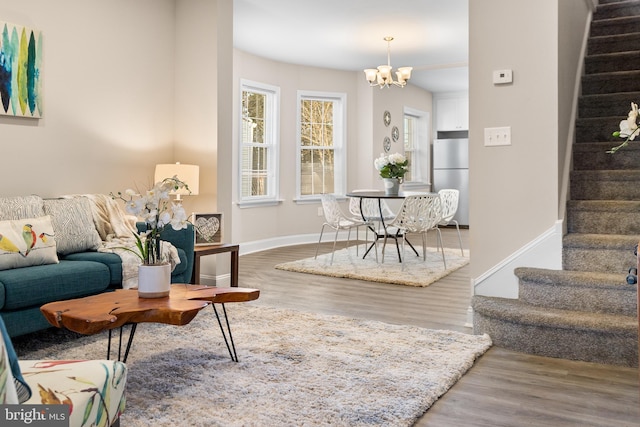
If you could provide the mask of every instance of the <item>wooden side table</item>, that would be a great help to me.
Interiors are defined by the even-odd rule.
[[[195,284],[199,282],[200,278],[200,258],[203,256],[212,255],[229,252],[231,253],[231,258],[230,265],[231,269],[230,273],[231,277],[230,284],[231,287],[238,287],[238,277],[239,255],[239,245],[235,244],[225,244],[194,246],[194,267],[190,283]]]

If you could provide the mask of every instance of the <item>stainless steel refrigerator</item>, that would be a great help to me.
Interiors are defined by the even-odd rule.
[[[434,140],[433,149],[433,185],[434,191],[438,191],[442,189],[458,189],[460,192],[459,205],[454,219],[461,225],[469,225],[469,198],[468,194],[469,186],[469,171],[468,173],[469,162],[468,139],[438,139]]]

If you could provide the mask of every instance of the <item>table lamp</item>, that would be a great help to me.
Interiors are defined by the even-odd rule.
[[[168,178],[176,177],[188,185],[190,192],[185,189],[180,189],[176,191],[171,191],[170,194],[176,195],[176,200],[178,201],[182,200],[181,195],[199,195],[199,166],[196,165],[182,164],[178,162],[174,164],[157,164],[155,170],[154,181],[158,182]]]

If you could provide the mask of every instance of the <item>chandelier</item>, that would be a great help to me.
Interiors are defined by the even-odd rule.
[[[365,69],[364,72],[368,81],[370,86],[379,86],[381,89],[393,85],[401,87],[404,87],[411,76],[412,67],[399,67],[397,71],[395,72],[397,80],[393,81],[392,67],[390,63],[390,42],[395,38],[388,36],[383,39],[387,42],[387,65],[381,65],[376,68],[378,69]]]

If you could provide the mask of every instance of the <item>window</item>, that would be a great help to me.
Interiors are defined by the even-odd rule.
[[[303,199],[315,199],[322,193],[345,194],[346,173],[344,148],[345,132],[345,113],[346,95],[306,92],[298,92],[298,198]]]
[[[408,171],[405,175],[405,181],[413,181],[413,177],[416,176],[417,158],[416,154],[417,142],[417,125],[416,127],[417,117],[405,113],[404,118],[404,149],[405,155],[408,161]]]
[[[272,203],[276,201],[278,196],[278,138],[279,88],[259,83],[241,80],[241,120],[240,139],[240,179],[239,188],[241,205]]]
[[[428,113],[405,107],[404,112],[404,152],[409,162],[408,166],[409,170],[405,176],[405,183],[427,183],[430,173],[428,169],[429,165],[429,148],[427,136],[428,134],[428,121],[429,117]]]

